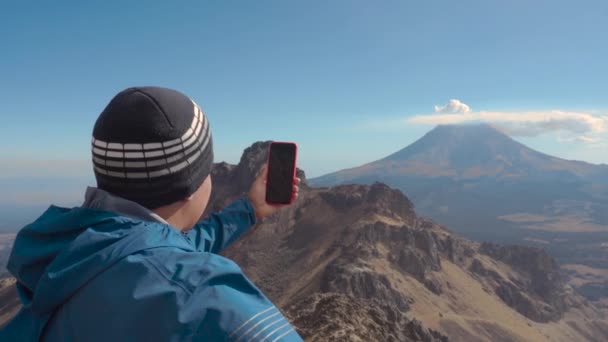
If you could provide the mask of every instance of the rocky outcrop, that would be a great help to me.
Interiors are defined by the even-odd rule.
[[[365,226],[357,233],[356,243],[350,247],[358,249],[354,255],[371,256],[385,258],[401,271],[411,275],[436,294],[441,294],[442,284],[432,274],[441,270],[440,254],[437,245],[437,236],[433,233],[426,230],[414,228],[406,225],[394,226],[379,221]],[[378,248],[380,244],[388,251],[388,255],[382,255]]]
[[[471,247],[469,243],[464,242],[463,239],[454,237],[449,234],[446,238],[438,241],[439,245],[439,249],[447,258],[447,259],[456,264],[463,266],[466,264],[466,260],[474,256],[475,250]]]
[[[340,185],[332,188],[328,191],[320,193],[321,197],[336,210],[343,211],[348,211],[355,207],[360,207],[362,212],[367,215],[373,214],[380,215],[385,215],[389,217],[394,217],[405,221],[408,225],[413,225],[416,219],[416,215],[413,203],[399,190],[392,189],[383,183],[377,182],[370,186],[354,184]]]
[[[547,322],[555,318],[554,313],[545,303],[539,301],[535,301],[519,288],[510,282],[502,280],[500,280],[498,286],[495,290],[496,294],[508,305],[516,310],[523,315],[537,322]]]
[[[346,264],[334,263],[327,266],[323,275],[319,289],[323,292],[343,293],[352,297],[377,302],[384,306],[395,306],[396,310],[403,312],[407,311],[413,300],[407,297],[394,289],[390,281],[386,275],[375,272],[371,269],[364,262],[360,261],[357,263],[350,263]]]
[[[317,293],[289,307],[287,311],[298,331],[306,341],[375,341],[398,342],[418,341],[429,342],[448,342],[448,337],[436,331],[427,329],[418,321],[408,318],[392,306],[383,304],[369,299],[363,299],[340,293]]]
[[[504,263],[518,271],[519,277],[507,279],[493,277],[497,283],[496,292],[504,302],[526,316],[536,321],[543,322],[559,320],[568,307],[568,300],[564,282],[561,277],[557,263],[546,252],[541,249],[523,246],[504,246],[491,243],[482,243],[478,251]],[[479,265],[471,266],[476,269],[478,274],[483,274]]]

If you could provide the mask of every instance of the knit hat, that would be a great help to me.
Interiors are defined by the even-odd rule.
[[[151,210],[186,198],[196,191],[211,171],[213,160],[212,138],[208,120],[198,105],[187,96],[175,90],[157,87],[133,87],[122,91],[113,98],[98,118],[94,126],[92,144],[92,153],[95,177],[99,188],[118,196],[138,203]]]

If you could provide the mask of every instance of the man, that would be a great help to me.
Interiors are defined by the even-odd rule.
[[[179,91],[156,87],[128,88],[115,96],[98,118],[93,131],[92,154],[97,188],[88,187],[82,207],[70,209],[51,206],[42,216],[19,232],[7,267],[18,280],[17,287],[24,308],[0,333],[1,341],[302,341],[284,316],[241,271],[235,263],[217,254],[261,219],[276,212],[280,207],[265,204],[266,165],[262,168],[247,195],[201,222],[197,222],[207,205],[212,188],[210,175],[213,161],[212,139],[208,119],[196,103]],[[296,179],[293,186],[296,198],[300,179]]]

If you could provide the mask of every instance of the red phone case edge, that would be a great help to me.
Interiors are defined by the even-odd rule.
[[[270,155],[270,150],[273,144],[277,143],[278,144],[292,144],[295,146],[294,167],[292,178],[292,185],[295,180],[297,168],[297,161],[298,147],[297,143],[293,142],[277,141],[271,141],[271,143],[268,148],[267,159],[267,165],[269,165]],[[292,192],[290,202],[286,203],[280,202],[270,202],[265,199],[266,204],[277,205],[291,205],[294,201],[293,190],[292,188]],[[268,182],[268,173],[266,177],[266,182]]]

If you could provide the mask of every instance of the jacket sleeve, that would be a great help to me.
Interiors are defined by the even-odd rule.
[[[199,251],[218,253],[237,239],[252,226],[256,223],[255,209],[249,199],[245,197],[237,200],[224,208],[220,212],[210,214],[208,218],[200,221],[191,229],[185,234],[194,245],[195,249]]]
[[[237,265],[215,254],[214,262],[210,262],[206,265],[216,266],[203,286],[197,286],[190,298],[181,308],[181,314],[187,316],[191,310],[200,310],[200,303],[204,303],[205,315],[194,330],[194,339],[203,338],[210,341],[253,342],[278,342],[302,342],[301,338],[287,318],[283,314],[240,270]]]

